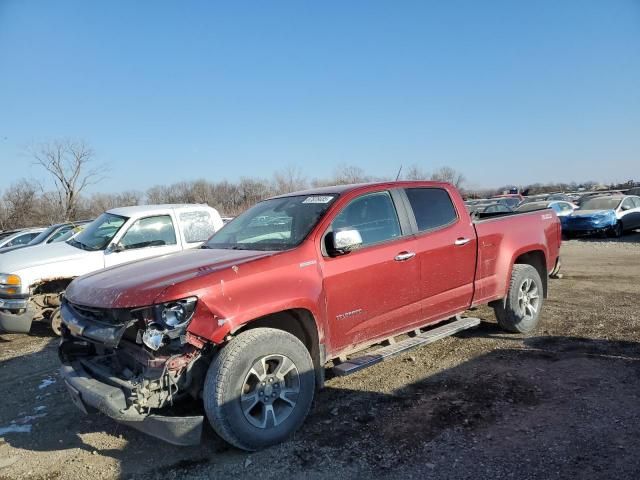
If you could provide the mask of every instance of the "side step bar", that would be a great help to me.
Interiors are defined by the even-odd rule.
[[[396,343],[392,343],[375,351],[368,354],[345,361],[333,367],[332,370],[337,376],[343,376],[348,375],[389,359],[416,347],[426,345],[464,330],[478,326],[481,322],[480,318],[466,317],[457,317],[456,320],[446,324],[421,333]]]

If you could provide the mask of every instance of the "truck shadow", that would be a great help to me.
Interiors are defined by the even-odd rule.
[[[263,478],[295,477],[311,470],[333,476],[339,472],[376,472],[376,478],[436,475],[465,479],[451,467],[468,465],[483,479],[482,471],[519,471],[523,452],[540,452],[545,461],[525,465],[534,478],[596,476],[598,467],[609,476],[621,471],[640,471],[640,446],[634,439],[640,425],[637,402],[640,395],[640,343],[570,337],[539,336],[519,339],[519,344],[473,357],[444,370],[423,374],[434,368],[427,348],[347,377],[331,379],[318,395],[310,416],[291,441],[251,455],[228,446],[206,426],[201,446],[176,448],[100,416],[82,417],[68,399],[60,381],[51,389],[49,416],[38,419],[31,434],[15,433],[5,435],[5,441],[14,448],[62,454],[64,450],[79,449],[86,453],[69,452],[79,470],[105,456],[118,461],[121,479],[202,476],[212,476],[231,471],[242,477],[258,475]],[[495,335],[490,323],[482,326],[477,335]],[[403,375],[408,380],[401,388],[392,388]],[[37,362],[36,354],[24,356],[23,362]],[[584,458],[595,459],[585,467]],[[282,459],[275,465],[271,464],[274,457]],[[454,342],[461,348],[465,340]],[[374,385],[379,391],[366,391]]]

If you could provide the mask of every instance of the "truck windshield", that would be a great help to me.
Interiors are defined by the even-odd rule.
[[[271,199],[259,203],[237,217],[227,224],[207,241],[203,248],[222,249],[267,250],[284,250],[292,248],[300,244],[307,236],[337,197],[336,193],[325,195],[309,195],[293,196]]]
[[[110,242],[128,218],[107,213],[104,213],[92,222],[81,232],[76,236],[67,241],[69,245],[85,250],[94,251],[105,249]]]

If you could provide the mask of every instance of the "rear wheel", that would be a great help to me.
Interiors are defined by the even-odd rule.
[[[498,323],[505,331],[516,333],[528,333],[535,329],[539,321],[543,300],[543,285],[539,273],[533,266],[526,264],[517,264],[513,267],[509,289],[506,299],[493,305]]]
[[[300,427],[309,412],[315,392],[315,373],[309,352],[299,339],[284,331],[268,328],[258,328],[241,333],[227,344],[210,365],[204,385],[204,405],[207,416],[213,428],[224,440],[241,449],[255,451],[282,442]]]

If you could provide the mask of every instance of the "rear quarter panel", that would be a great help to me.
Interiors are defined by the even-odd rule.
[[[560,234],[559,221],[553,210],[541,210],[528,213],[507,216],[484,220],[475,224],[478,240],[478,253],[474,300],[472,304],[477,305],[506,297],[513,265],[518,257],[528,252],[541,251],[545,257],[547,273],[553,268],[558,257],[561,239]]]

